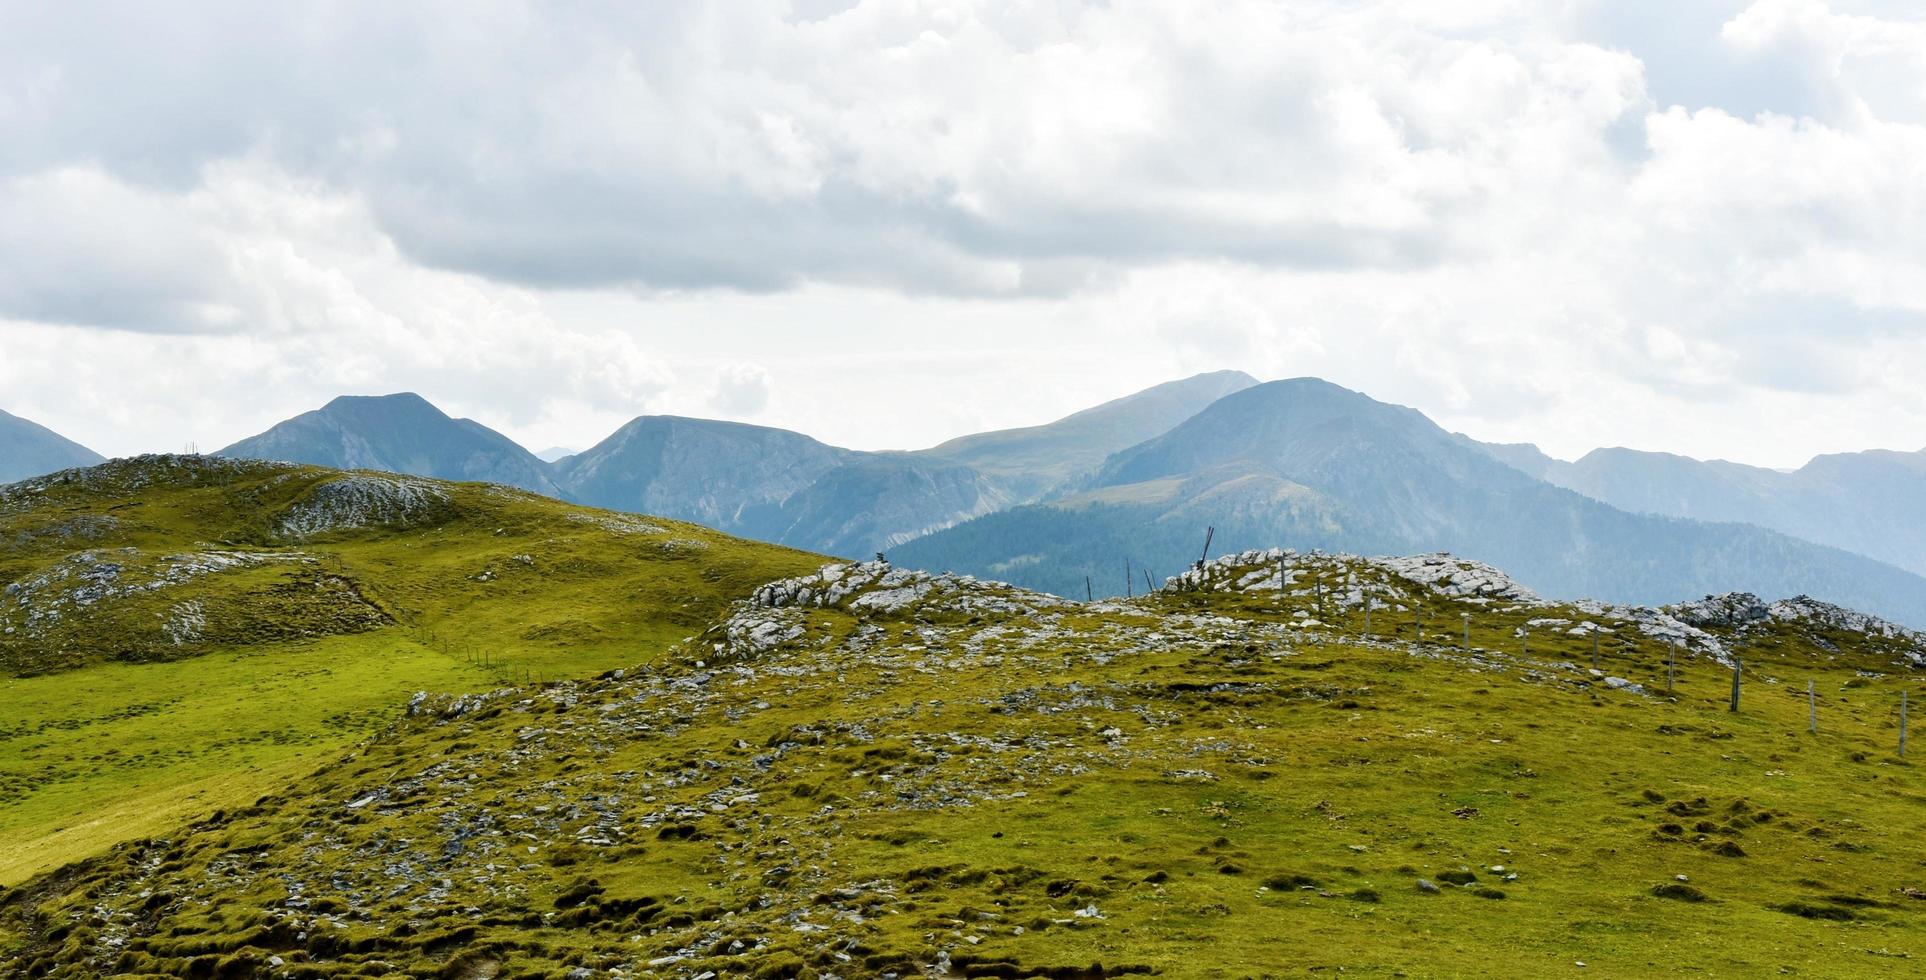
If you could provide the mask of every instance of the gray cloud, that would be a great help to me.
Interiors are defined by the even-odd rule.
[[[218,4],[183,13],[81,4],[28,11],[0,47],[5,82],[21,96],[0,104],[0,123],[11,135],[0,161],[15,176],[82,164],[137,184],[179,192],[195,188],[209,164],[247,155],[367,198],[384,230],[417,261],[529,285],[779,290],[810,279],[952,295],[1032,295],[1086,286],[1101,269],[1199,257],[1308,269],[1433,263],[1454,246],[1449,224],[1477,188],[1489,141],[1530,125],[1508,91],[1460,78],[1458,118],[1440,118],[1425,101],[1464,63],[1504,59],[1512,72],[1563,71],[1499,37],[1489,51],[1437,49],[1422,63],[1384,38],[1333,42],[1311,7],[1302,25],[1271,7],[1230,5],[1209,18],[1153,8],[1063,7],[1042,15],[980,9],[956,16],[817,4],[784,18],[784,5],[496,5],[348,5],[266,14],[257,5]],[[1623,112],[1587,122],[1602,143]]]
[[[1897,0],[1441,4],[1425,0],[1233,0],[1205,5],[741,0],[714,4],[350,3],[282,9],[219,1],[174,8],[0,2],[0,331],[0,389],[117,402],[137,384],[153,404],[183,404],[185,378],[274,386],[276,414],[340,392],[416,387],[545,443],[588,444],[637,410],[723,411],[794,424],[852,444],[916,445],[977,425],[1035,422],[1121,390],[1050,383],[1052,356],[1146,383],[1231,360],[1258,373],[1315,374],[1458,416],[1482,435],[1517,413],[1615,443],[1670,438],[1681,404],[1718,406],[1741,441],[1771,405],[1835,398],[1875,441],[1917,428],[1926,310],[1926,28]],[[857,432],[839,393],[900,378],[910,400],[943,384],[945,431],[924,431],[930,412],[866,413]],[[85,334],[93,378],[83,390],[48,380]],[[1798,434],[1779,433],[1762,452],[1834,438],[1801,403]],[[973,397],[1020,363],[1027,385],[986,410]],[[761,377],[722,378],[715,365],[740,358],[765,367]],[[1839,360],[1841,342],[1880,351],[1871,368]],[[165,423],[123,406],[111,432]]]

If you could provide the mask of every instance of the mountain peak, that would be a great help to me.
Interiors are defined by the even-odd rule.
[[[319,411],[330,413],[373,410],[382,411],[428,413],[446,418],[447,414],[421,395],[410,391],[378,395],[339,395],[327,402]]]
[[[1163,383],[1040,425],[987,432],[956,438],[921,453],[964,464],[1012,482],[1012,488],[1018,498],[1034,498],[1096,469],[1108,455],[1161,435],[1226,396],[1258,384],[1256,379],[1239,370],[1220,370]]]
[[[452,480],[500,483],[550,495],[559,495],[545,464],[504,435],[471,420],[452,418],[417,393],[400,392],[384,395],[345,395],[336,397],[321,408],[301,414],[221,450],[218,455],[299,462],[345,469],[369,469]]]

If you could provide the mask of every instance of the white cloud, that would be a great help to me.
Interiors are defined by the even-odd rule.
[[[76,4],[20,6],[0,47],[0,398],[108,450],[226,441],[341,392],[410,388],[534,443],[586,445],[638,411],[716,413],[794,426],[849,445],[914,446],[980,426],[1032,423],[1189,370],[1233,366],[1271,375],[1320,374],[1495,437],[1537,439],[1569,453],[1610,442],[1786,463],[1813,451],[1926,442],[1926,402],[1908,381],[1926,362],[1926,28],[1899,3],[1768,0],[1656,5],[1637,0],[1123,3],[872,0],[857,4],[539,5],[497,0],[460,6],[347,4],[266,15],[249,3],[152,12]]]
[[[723,417],[733,419],[751,418],[762,412],[770,402],[772,390],[771,378],[768,371],[760,365],[743,363],[727,365],[717,370],[714,393],[709,400],[710,407]]]

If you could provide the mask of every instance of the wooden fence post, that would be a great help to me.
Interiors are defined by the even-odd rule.
[[[1364,638],[1368,640],[1371,636],[1371,620],[1372,610],[1375,602],[1374,598],[1367,596],[1365,601],[1364,614]]]
[[[1817,734],[1815,681],[1809,680],[1808,685],[1809,719],[1809,733]]]
[[[1461,613],[1461,617],[1463,622],[1463,649],[1468,653],[1471,647],[1469,630],[1470,630],[1471,615],[1468,613]]]
[[[1900,706],[1898,752],[1901,757],[1905,756],[1907,737],[1907,720],[1908,692],[1902,689]]]
[[[1742,668],[1740,659],[1735,654],[1733,662],[1732,684],[1729,707],[1730,713],[1739,711],[1741,692],[1741,672]]]
[[[1675,657],[1676,645],[1667,645],[1667,665],[1666,688],[1668,694],[1673,693],[1675,676]]]

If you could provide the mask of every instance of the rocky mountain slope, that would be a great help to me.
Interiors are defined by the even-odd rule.
[[[703,523],[731,533],[820,552],[859,556],[1001,507],[1009,501],[1001,487],[969,467],[897,453],[864,453],[834,447],[786,430],[726,422],[661,416],[637,418],[599,445],[561,461],[556,479],[570,498],[596,506],[655,513]]]
[[[1746,525],[1704,523],[1629,513],[1529,476],[1454,438],[1411,409],[1387,405],[1314,378],[1258,385],[1225,397],[1168,433],[1112,456],[1080,493],[1040,506],[1001,512],[916,541],[893,552],[908,564],[1002,577],[1064,595],[1082,595],[1086,575],[1100,594],[1123,593],[1123,561],[1169,574],[1197,559],[1207,525],[1216,527],[1220,550],[1278,541],[1359,552],[1404,553],[1443,550],[1497,563],[1547,594],[1654,603],[1737,589],[1773,594],[1809,593],[1912,623],[1926,623],[1926,579],[1869,559]]]
[[[0,484],[74,467],[93,465],[102,461],[100,455],[36,423],[0,410]]]
[[[1524,472],[1629,511],[1713,521],[1744,522],[1872,557],[1926,575],[1926,530],[1916,518],[1926,511],[1926,452],[1869,451],[1818,456],[1796,471],[1786,472],[1718,460],[1702,461],[1677,455],[1618,448],[1597,450],[1572,463],[1554,459],[1528,445],[1496,446],[1472,443]]]
[[[47,978],[103,975],[561,977],[1243,976],[1287,971],[1445,976],[1656,973],[1910,975],[1926,906],[1926,847],[1912,831],[1926,784],[1894,752],[1898,692],[1917,689],[1918,637],[1871,629],[1799,602],[1756,612],[1744,596],[1675,611],[1545,601],[1491,567],[1438,555],[1396,560],[1256,550],[1215,560],[1132,602],[1079,603],[997,584],[870,563],[832,566],[769,584],[650,668],[464,696],[416,695],[397,724],[320,771],[256,801],[30,882],[0,898],[0,971]],[[1743,707],[1726,710],[1734,651],[1745,663]],[[1816,684],[1819,732],[1807,732],[1806,679]]]
[[[801,434],[767,427],[666,416],[639,417],[596,446],[560,462],[555,480],[570,498],[591,505],[664,514],[707,524],[729,532],[820,552],[859,557],[1040,496],[1095,468],[1108,454],[1168,430],[1225,393],[1255,382],[1240,372],[1218,372],[1163,384],[1045,425],[966,436],[920,452],[860,452],[828,446]]]
[[[471,420],[451,418],[413,392],[380,396],[341,396],[322,408],[295,417],[219,451],[218,456],[296,462],[342,469],[367,469],[452,480],[490,482],[560,497],[547,465],[508,438]]]

